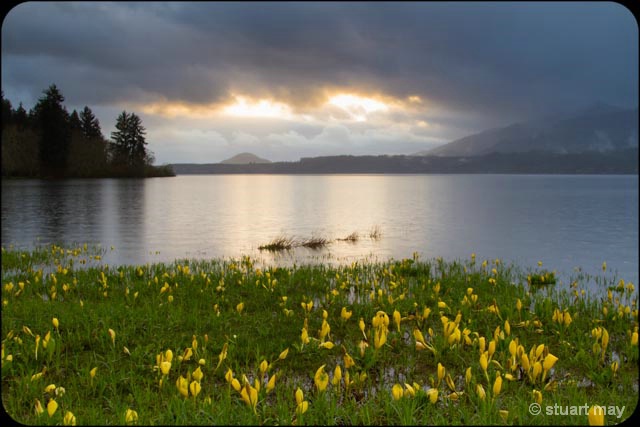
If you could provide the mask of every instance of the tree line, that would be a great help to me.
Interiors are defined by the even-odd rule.
[[[2,91],[2,118],[1,173],[3,177],[28,177],[51,178],[80,177],[130,177],[175,176],[170,166],[153,166],[154,159],[152,151],[147,150],[146,131],[139,116],[124,111],[117,117],[115,129],[108,140],[103,134],[99,121],[87,105],[79,112],[74,109],[69,115],[64,103],[64,96],[54,83],[43,91],[43,95],[32,109],[27,112],[21,103],[15,109]]]

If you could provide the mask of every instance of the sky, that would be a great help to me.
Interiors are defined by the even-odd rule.
[[[638,23],[626,6],[613,2],[249,2],[26,2],[13,7],[3,19],[1,47],[2,91],[15,107],[21,102],[29,110],[52,83],[62,91],[68,111],[89,106],[99,119],[105,136],[109,137],[122,110],[138,113],[147,131],[148,148],[154,153],[157,163],[214,163],[247,151],[276,162],[323,155],[410,154],[435,147],[470,134],[524,120],[579,110],[597,102],[632,108],[638,107]]]

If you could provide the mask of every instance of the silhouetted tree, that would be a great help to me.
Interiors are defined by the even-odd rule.
[[[95,116],[92,111],[88,106],[85,106],[80,114],[81,128],[83,133],[86,138],[99,138],[103,139],[103,137],[99,121]]]
[[[2,122],[2,128],[4,128],[12,122],[13,116],[13,110],[11,102],[7,99],[5,99],[3,91],[1,91],[0,95],[2,103],[2,114],[1,118]]]
[[[81,130],[81,123],[80,118],[76,110],[74,109],[70,115],[69,118],[69,123],[71,131],[80,130]]]
[[[41,172],[45,175],[64,176],[67,167],[68,155],[71,136],[69,121],[69,116],[63,104],[64,98],[62,94],[58,89],[54,83],[44,92],[44,96],[40,98],[34,109],[35,121],[39,135],[39,157],[41,168]]]
[[[146,130],[142,125],[141,119],[134,113],[129,114],[124,110],[118,117],[116,123],[116,131],[112,132],[111,137],[114,143],[115,153],[115,161],[126,164],[132,170],[142,173],[147,162],[146,142],[145,137]]]
[[[22,102],[20,102],[18,107],[15,111],[13,115],[13,119],[14,123],[18,126],[19,129],[25,129],[28,125],[28,115],[22,104]]]

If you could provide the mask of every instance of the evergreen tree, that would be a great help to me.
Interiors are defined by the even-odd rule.
[[[27,127],[28,123],[28,115],[26,111],[23,106],[22,102],[20,102],[18,107],[13,115],[13,120],[20,129],[23,129]]]
[[[68,155],[71,136],[69,121],[69,116],[63,104],[64,98],[62,94],[54,84],[44,91],[44,96],[40,98],[34,109],[34,113],[37,129],[39,133],[39,157],[41,168],[41,172],[45,175],[64,176],[67,168]]]
[[[81,123],[80,118],[76,110],[74,109],[69,118],[69,122],[71,131],[80,130],[81,130]]]
[[[99,121],[95,116],[92,111],[88,106],[85,106],[80,114],[81,128],[83,133],[86,138],[98,138],[103,139],[103,137]]]
[[[13,110],[11,102],[7,98],[5,100],[3,90],[0,94],[2,105],[2,114],[1,118],[2,122],[2,127],[4,128],[13,121]]]
[[[146,131],[142,124],[141,119],[134,113],[129,114],[124,110],[118,117],[116,123],[116,131],[112,132],[111,137],[114,143],[117,161],[125,163],[131,168],[139,172],[148,161],[147,156],[145,135]]]

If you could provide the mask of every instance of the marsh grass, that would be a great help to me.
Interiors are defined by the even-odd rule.
[[[320,249],[325,247],[332,242],[328,239],[321,237],[314,236],[309,238],[303,239],[298,242],[298,246],[305,247],[313,249]]]
[[[343,238],[338,238],[337,240],[341,241],[345,241],[353,243],[355,243],[359,240],[359,236],[358,232],[355,232],[355,231]]]
[[[2,249],[2,403],[10,417],[25,425],[61,425],[67,410],[75,415],[78,425],[124,425],[126,410],[136,410],[139,425],[292,424],[302,425],[499,424],[586,425],[587,415],[533,416],[529,411],[534,389],[541,393],[542,405],[625,405],[623,418],[606,417],[607,425],[620,422],[632,413],[638,402],[637,292],[633,286],[605,273],[599,278],[604,294],[591,296],[584,292],[582,277],[568,286],[531,286],[526,276],[547,272],[539,267],[528,270],[499,261],[407,259],[333,266],[325,264],[257,267],[249,256],[231,260],[187,260],[139,266],[112,266],[83,264],[94,255],[82,247],[72,252],[53,246],[26,252]],[[541,357],[552,355],[559,359],[545,375],[531,379],[519,355],[514,359],[509,349],[515,341],[525,355],[541,347]],[[246,388],[260,385],[254,410],[224,378],[229,371]],[[192,384],[198,367],[203,374],[200,394],[183,397],[176,384],[181,375]],[[158,368],[158,356],[171,349],[173,356],[166,376]],[[324,391],[319,390],[313,378],[323,364],[329,381]],[[493,351],[485,375],[480,361],[481,345]],[[300,387],[309,409],[298,414],[295,392]],[[50,418],[45,409],[50,398],[60,405]],[[504,378],[499,395],[492,393],[497,376]],[[404,390],[397,401],[391,392],[396,383]],[[36,399],[45,407],[44,414],[35,413]],[[266,386],[275,373],[275,388],[267,393]],[[416,329],[424,335],[424,344],[417,345]],[[484,401],[476,390],[479,384],[487,391]],[[334,384],[336,366],[341,368],[342,378]],[[434,404],[429,398],[432,389],[439,391]],[[438,363],[447,373],[439,380]],[[449,337],[444,324],[452,326]],[[379,345],[382,331],[386,341]]]
[[[373,240],[379,240],[382,236],[382,231],[379,225],[374,225],[369,232],[369,237]]]
[[[276,251],[289,250],[298,244],[297,243],[294,238],[285,236],[278,236],[266,244],[262,245],[258,247],[259,250]]]

